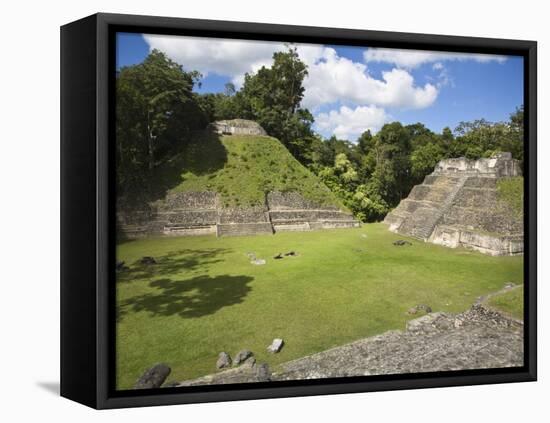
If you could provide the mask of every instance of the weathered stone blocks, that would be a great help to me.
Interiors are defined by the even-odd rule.
[[[281,192],[275,191],[273,192],[269,192],[266,199],[268,208],[273,211],[278,210],[285,210],[300,209],[298,210],[309,209],[338,210],[337,206],[320,204],[305,198],[297,192],[293,191]]]
[[[269,234],[273,234],[273,226],[268,222],[260,222],[256,223],[247,223],[225,224],[218,224],[216,227],[216,233],[218,237],[227,236],[239,236],[252,235]]]
[[[518,162],[512,159],[510,153],[503,153],[493,158],[474,161],[463,158],[442,160],[436,167],[433,173],[427,176],[422,184],[414,187],[408,197],[386,216],[384,222],[388,224],[389,230],[452,248],[463,246],[488,254],[499,255],[521,254],[523,250],[523,219],[512,212],[509,206],[499,200],[497,192],[497,183],[501,178],[521,175]]]
[[[224,120],[213,122],[209,124],[209,128],[216,133],[220,134],[229,135],[259,135],[263,136],[267,135],[266,131],[256,122],[250,120],[240,119],[234,119],[232,120]]]
[[[209,192],[179,192],[168,194],[165,200],[157,202],[145,212],[127,213],[119,213],[119,229],[130,239],[155,234],[162,234],[172,236],[186,236],[215,234],[219,236],[231,236],[265,234],[272,234],[277,231],[304,231],[333,228],[349,228],[361,226],[350,213],[344,212],[333,206],[324,206],[305,199],[298,192],[271,192],[266,197],[266,205],[243,208],[222,208],[218,193]]]

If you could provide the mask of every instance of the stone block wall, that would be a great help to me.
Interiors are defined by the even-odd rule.
[[[223,224],[230,223],[240,223],[263,222],[269,222],[268,212],[266,207],[251,207],[249,208],[235,208],[229,209],[227,208],[218,210],[219,219],[219,223]]]
[[[219,134],[230,135],[258,135],[263,136],[267,135],[266,131],[256,122],[250,120],[240,119],[235,119],[231,120],[224,120],[213,122],[209,124],[209,129]]]
[[[339,211],[327,210],[276,210],[274,211],[270,211],[271,222],[286,221],[302,221],[337,220],[341,220],[350,219],[350,215],[344,213]]]
[[[519,165],[519,161],[512,159],[511,153],[501,153],[491,158],[483,158],[476,160],[471,160],[463,157],[459,158],[453,158],[442,160],[437,164],[434,170],[434,174],[445,174],[450,175],[463,174],[480,175],[496,177],[515,176],[521,176],[521,169]]]
[[[207,210],[215,210],[219,208],[219,197],[217,193],[205,191],[206,192],[174,192],[168,193],[166,197],[162,203],[161,208],[171,210],[177,209],[190,210],[204,209]]]
[[[272,224],[268,222],[260,222],[256,223],[244,223],[222,224],[218,224],[216,227],[216,234],[218,237],[227,236],[246,236],[250,235],[273,234],[274,230]]]
[[[211,234],[222,236],[265,234],[271,234],[277,231],[294,230],[292,231],[333,228],[356,227],[360,224],[351,215],[333,206],[321,206],[304,198],[298,193],[286,193],[274,192],[267,195],[265,206],[242,208],[221,208],[218,194],[213,192],[181,192],[168,194],[164,200],[156,203],[147,212],[120,213],[119,228],[127,237],[133,238],[150,235],[160,234],[176,236],[185,236]]]
[[[331,205],[322,205],[305,198],[296,192],[283,192],[275,191],[267,194],[266,202],[269,209],[273,211],[277,210],[296,209],[314,209],[335,210],[339,210],[338,207]]]
[[[156,219],[173,225],[186,226],[198,226],[215,225],[218,221],[218,214],[216,210],[175,210],[177,211],[165,212],[160,212],[156,214]]]
[[[523,253],[523,235],[502,235],[487,233],[460,228],[454,226],[438,225],[431,237],[430,242],[452,248],[456,248],[460,246],[494,256],[505,255],[515,255]]]

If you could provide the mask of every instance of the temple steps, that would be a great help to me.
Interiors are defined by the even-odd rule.
[[[390,224],[390,229],[399,233],[423,240],[427,240],[433,232],[436,226],[450,207],[458,194],[465,184],[467,177],[452,177],[432,176],[427,176],[429,184],[423,184],[414,187],[408,199],[404,200],[391,212],[386,217],[385,222]]]

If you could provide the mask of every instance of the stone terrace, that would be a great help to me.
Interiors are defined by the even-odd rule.
[[[337,207],[320,205],[306,199],[296,192],[272,192],[267,195],[264,206],[244,208],[224,208],[220,206],[219,195],[214,192],[178,192],[169,194],[165,200],[156,204],[155,208],[146,212],[128,213],[119,213],[119,227],[126,236],[132,238],[154,234],[185,236],[211,234],[222,236],[269,234],[280,231],[304,231],[333,228],[348,228],[361,226],[350,213],[341,211]]]
[[[384,222],[388,224],[391,231],[454,248],[459,246],[463,246],[493,255],[501,255],[518,254],[523,252],[523,224],[522,219],[510,212],[509,208],[498,199],[496,182],[502,178],[522,175],[517,161],[512,159],[510,153],[501,153],[499,157],[474,161],[462,158],[444,160],[439,163],[432,174],[427,176],[421,185],[415,186],[407,198],[401,201],[399,205],[385,217]]]

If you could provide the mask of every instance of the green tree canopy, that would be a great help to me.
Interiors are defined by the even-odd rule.
[[[204,114],[198,105],[196,96],[192,90],[200,75],[197,71],[185,72],[182,66],[172,61],[163,53],[154,49],[141,64],[120,68],[116,81],[116,104],[117,166],[119,189],[124,190],[140,184],[145,180],[144,175],[166,156],[174,151],[175,146],[180,145],[189,137],[192,130],[204,126],[206,122]]]

